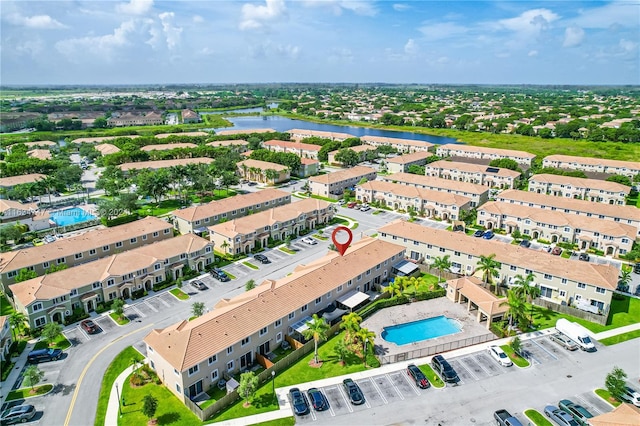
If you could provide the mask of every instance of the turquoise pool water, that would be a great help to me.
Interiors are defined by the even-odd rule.
[[[51,220],[55,222],[57,226],[64,226],[71,225],[95,219],[97,217],[78,207],[75,207],[50,213]]]
[[[382,337],[386,341],[401,345],[422,341],[455,333],[462,331],[460,325],[457,321],[445,316],[439,316],[383,328]]]

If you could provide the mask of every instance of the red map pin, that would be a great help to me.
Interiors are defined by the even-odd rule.
[[[343,256],[353,239],[353,235],[351,231],[348,227],[343,226],[339,226],[334,229],[332,236],[332,241],[340,255]],[[337,237],[340,232],[340,240],[344,241],[339,241]],[[344,239],[345,233],[347,238],[345,242]]]

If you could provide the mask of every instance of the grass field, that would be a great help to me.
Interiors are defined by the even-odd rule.
[[[33,387],[34,393],[31,393],[32,390],[31,387],[26,387],[11,391],[8,394],[6,400],[9,401],[28,398],[42,395],[50,392],[53,388],[53,384],[46,384]]]
[[[423,372],[433,387],[437,388],[441,388],[445,386],[444,382],[440,378],[433,370],[429,364],[422,365],[418,365],[419,369]]]
[[[595,390],[595,393],[601,398],[610,404],[611,404],[615,407],[619,406],[622,402],[618,401],[611,396],[610,392],[605,389],[600,388]]]
[[[503,350],[510,358],[513,362],[513,363],[519,367],[527,367],[531,364],[527,360],[522,357],[521,357],[514,352],[509,345],[504,345],[500,346]]]
[[[543,414],[542,414],[536,410],[532,409],[527,409],[524,413],[527,418],[532,421],[534,425],[539,426],[553,426],[553,425],[550,421],[545,418]]]
[[[170,290],[170,293],[180,300],[185,300],[189,299],[189,295],[185,293],[185,292],[178,288],[173,288],[175,289]]]
[[[70,347],[72,345],[67,338],[61,333],[54,341],[52,346],[49,346],[49,342],[44,340],[38,341],[34,346],[33,350],[52,348],[64,350]]]
[[[599,342],[607,346],[638,338],[640,338],[640,330],[633,331],[614,336],[600,340]]]

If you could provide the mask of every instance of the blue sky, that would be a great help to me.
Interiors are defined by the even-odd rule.
[[[606,1],[398,1],[344,0],[178,1],[144,0],[114,1],[22,1],[0,0],[1,21],[0,80],[3,84],[83,84],[333,82],[533,84],[640,84],[640,0]]]

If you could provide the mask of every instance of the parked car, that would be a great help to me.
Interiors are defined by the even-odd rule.
[[[307,391],[308,397],[309,395],[309,400],[315,411],[323,411],[328,409],[329,405],[327,400],[322,392],[316,388],[311,388]]]
[[[590,257],[588,253],[580,253],[578,259],[582,261],[587,261],[587,263],[590,259]]]
[[[566,336],[560,333],[556,333],[549,336],[552,341],[558,344],[568,350],[573,351],[578,349],[578,345],[572,340]]]
[[[506,409],[502,409],[494,412],[494,418],[496,421],[498,426],[523,426],[521,422],[517,418],[510,414]]]
[[[442,355],[437,355],[432,358],[431,364],[433,368],[441,377],[445,382],[453,383],[457,383],[459,380],[457,373],[455,371]]]
[[[632,404],[636,406],[636,407],[640,407],[640,392],[634,389],[629,386],[625,386],[624,392],[622,393],[621,398],[624,402],[627,402]]]
[[[360,207],[360,211],[364,211],[365,212],[371,210],[371,207],[367,205],[364,205]]]
[[[25,422],[32,419],[35,416],[36,412],[34,405],[27,404],[25,405],[20,405],[14,406],[4,410],[0,416],[0,424],[5,425],[12,424],[20,422]]]
[[[593,415],[581,405],[573,403],[572,401],[566,399],[562,399],[558,404],[559,408],[563,410],[569,414],[582,426],[589,426],[589,419],[593,417]]]
[[[518,244],[522,247],[528,248],[532,245],[531,244],[530,240],[524,239]]]
[[[255,254],[254,256],[254,260],[255,259],[263,264],[267,264],[271,262],[270,261],[265,255],[259,254]]]
[[[551,419],[559,425],[564,426],[580,426],[576,420],[574,420],[572,416],[563,410],[557,407],[552,405],[547,405],[544,410],[545,415]]]
[[[194,280],[189,284],[195,288],[199,290],[203,290],[207,289],[206,285],[201,281],[199,280]]]
[[[258,185],[258,183],[253,181],[251,181],[247,184],[250,186],[254,186]]]
[[[57,360],[62,356],[62,351],[59,349],[40,349],[31,351],[28,355],[28,363],[36,363]]]
[[[290,388],[289,392],[290,397],[293,408],[294,414],[298,416],[309,414],[310,410],[306,399],[301,391],[297,388]]]
[[[300,241],[306,244],[312,245],[316,245],[317,243],[317,242],[314,238],[310,237],[305,237]]]
[[[551,250],[551,254],[553,255],[557,255],[557,256],[561,255],[563,250],[562,249],[561,247],[556,246]]]
[[[489,240],[493,238],[495,234],[493,233],[494,232],[489,230],[485,232],[482,237],[484,239]]]
[[[512,366],[513,362],[511,360],[503,350],[499,346],[495,345],[491,345],[488,349],[490,354],[497,362],[503,366],[508,367]]]
[[[343,385],[351,403],[354,405],[360,405],[365,402],[365,398],[362,392],[357,384],[352,379],[348,378],[343,380]]]
[[[92,320],[88,319],[87,320],[83,320],[80,324],[83,330],[90,334],[94,334],[94,333],[98,332],[98,327]]]
[[[222,270],[218,268],[215,268],[211,270],[210,274],[211,274],[213,278],[217,279],[220,281],[225,282],[230,281],[230,279],[223,270]]]
[[[484,231],[482,230],[478,230],[474,232],[473,237],[482,237],[484,235]]]
[[[343,205],[347,202],[343,199],[340,199],[338,202],[339,205]]]
[[[640,274],[640,263],[636,263],[633,268],[633,272],[636,274]]]
[[[353,208],[358,204],[355,202],[349,202],[347,205],[348,208]]]
[[[425,389],[429,388],[430,384],[423,372],[414,364],[407,365],[407,374],[413,379],[417,386],[421,388],[421,389]]]

